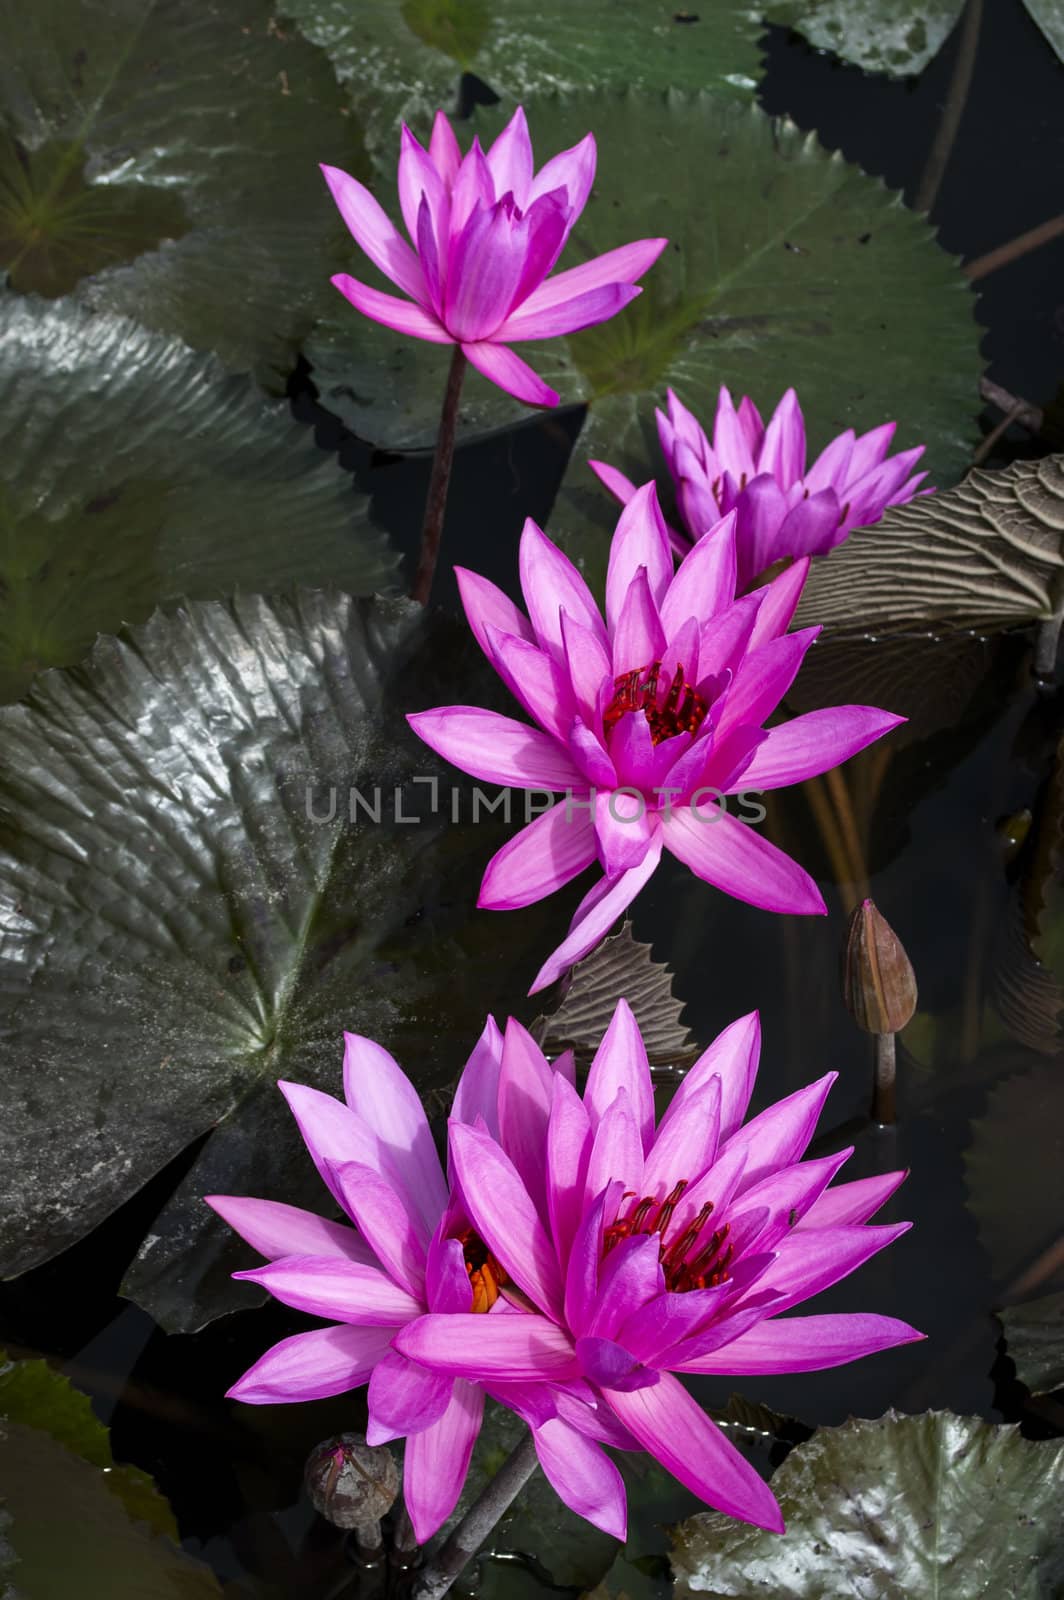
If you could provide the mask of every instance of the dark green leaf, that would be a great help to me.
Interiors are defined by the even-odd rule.
[[[775,0],[766,13],[766,20],[788,25],[801,32],[814,47],[829,51],[869,72],[885,72],[893,76],[910,76],[923,71],[955,27],[964,9],[964,0]],[[1059,0],[1025,0],[1026,8],[1058,55],[1064,60],[1064,8]]]
[[[782,1538],[711,1512],[694,1516],[674,1531],[673,1564],[679,1597],[810,1600],[995,1600],[1040,1600],[1058,1593],[1064,1580],[1064,1441],[1027,1442],[1015,1427],[999,1427],[944,1411],[909,1417],[892,1412],[875,1422],[855,1418],[838,1428],[824,1429],[793,1451],[771,1479],[788,1527]]]
[[[1064,1388],[1064,1291],[1000,1310],[997,1314],[1003,1326],[1008,1354],[1015,1366],[1018,1378],[1033,1395],[1045,1395]]]
[[[157,604],[171,605],[180,597],[213,598],[240,588],[280,588],[296,582],[332,583],[361,595],[393,583],[398,560],[368,520],[366,499],[355,495],[348,474],[316,448],[311,430],[293,423],[286,405],[267,401],[248,379],[227,376],[215,360],[121,318],[92,314],[70,301],[53,303],[2,295],[0,306],[0,594],[0,699],[15,699],[39,668],[69,664],[83,656],[97,634],[146,618]]]
[[[258,1193],[321,1209],[326,1199],[275,1084],[280,1076],[339,1091],[343,1028],[364,1032],[392,1048],[425,1089],[448,1080],[468,1054],[490,1008],[505,1014],[526,987],[566,906],[505,918],[475,912],[476,885],[501,829],[471,822],[469,786],[457,792],[459,823],[442,779],[436,815],[427,779],[442,769],[407,728],[402,713],[442,702],[484,703],[487,673],[464,628],[430,621],[410,602],[356,602],[346,597],[304,591],[295,601],[200,603],[99,644],[84,667],[41,676],[25,702],[0,712],[0,996],[8,1072],[0,1144],[7,1199],[0,1220],[3,1270],[18,1273],[76,1240],[191,1141],[210,1133],[189,1174],[148,1235],[126,1289],[167,1325],[187,1329],[251,1298],[227,1274],[248,1256],[201,1202],[208,1191]]]
[[[1034,1265],[1046,1250],[1059,1246],[1061,1217],[1064,1213],[1064,1061],[1059,1054],[1030,1071],[1009,1078],[990,1089],[985,1113],[973,1124],[971,1145],[965,1153],[968,1206],[977,1219],[981,1241],[989,1254],[996,1283],[1009,1282],[1018,1268]]]
[[[299,339],[330,291],[324,264],[330,243],[343,233],[316,167],[321,160],[366,173],[360,134],[326,56],[276,17],[266,0],[183,0],[145,7],[140,0],[36,0],[30,11],[17,0],[1,0],[0,16],[0,261],[16,290],[55,296],[78,286],[94,306],[134,315],[147,325],[216,351],[237,371],[253,366],[264,378],[287,372]]]

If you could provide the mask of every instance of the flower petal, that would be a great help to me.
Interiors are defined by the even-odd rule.
[[[477,206],[459,234],[451,239],[448,260],[443,319],[450,333],[464,344],[493,340],[515,297],[525,260],[524,238],[520,229],[515,228],[507,207],[497,204],[490,207]]]
[[[661,511],[654,481],[650,480],[639,487],[621,511],[611,540],[606,581],[606,615],[610,633],[614,640],[614,671],[621,672],[628,668],[617,664],[616,635],[634,583],[643,569],[655,616],[665,600],[673,578],[673,562],[667,530]],[[652,655],[642,657],[630,665],[644,665],[659,657]]]
[[[368,258],[403,292],[423,305],[427,300],[426,282],[415,251],[401,236],[378,202],[363,185],[338,168],[322,165],[321,170],[345,225]]]
[[[259,1283],[276,1299],[308,1314],[360,1326],[398,1326],[423,1312],[422,1304],[378,1267],[371,1267],[333,1257],[292,1256],[262,1267],[234,1274],[235,1278]]]
[[[637,1195],[643,1192],[643,1147],[635,1109],[625,1089],[621,1086],[595,1129],[589,1158],[584,1201],[589,1204],[612,1180],[621,1180],[625,1190]]]
[[[447,1188],[425,1111],[416,1090],[392,1056],[378,1044],[364,1036],[345,1032],[344,1091],[348,1107],[374,1132],[393,1172],[401,1180],[408,1211],[421,1214],[428,1240],[447,1204]]]
[[[575,1233],[584,1209],[586,1175],[592,1142],[591,1125],[584,1102],[565,1078],[555,1073],[552,1084],[552,1101],[548,1124],[546,1155],[548,1211],[560,1269],[567,1262]]]
[[[528,206],[528,194],[533,174],[533,153],[525,113],[519,105],[509,121],[486,153],[486,161],[493,180],[495,196],[499,199],[511,192],[516,205],[523,210]]]
[[[569,677],[563,665],[535,644],[498,631],[489,626],[487,630],[493,664],[499,676],[527,713],[550,735],[562,743],[566,741],[575,711]]]
[[[666,848],[704,880],[736,898],[778,913],[826,914],[826,907],[814,881],[794,860],[758,834],[754,828],[717,809],[715,821],[699,821],[692,806],[684,805],[663,820],[662,835]]]
[[[650,575],[645,567],[640,566],[629,580],[619,610],[611,626],[612,667],[616,678],[634,670],[647,668],[662,657],[667,643],[652,590]],[[623,518],[634,504],[634,499],[622,513]]]
[[[751,1211],[766,1208],[770,1214],[759,1228],[756,1239],[758,1252],[770,1251],[808,1212],[853,1152],[852,1146],[827,1157],[799,1162],[772,1172],[758,1181],[748,1190],[740,1186],[741,1202],[732,1208],[728,1219],[736,1231]]]
[[[596,860],[597,848],[593,824],[586,812],[579,813],[560,802],[537,817],[502,846],[486,867],[478,899],[478,907],[494,910],[512,910],[535,902],[562,887]]]
[[[830,1189],[821,1196],[798,1224],[799,1228],[826,1227],[864,1223],[879,1210],[894,1193],[907,1176],[906,1170],[851,1181]]]
[[[789,511],[781,523],[777,537],[777,556],[814,556],[826,554],[845,537],[845,529],[842,523],[840,503],[834,490],[828,489],[801,499]]]
[[[683,1077],[662,1120],[659,1132],[659,1139],[675,1117],[686,1114],[685,1109],[691,1097],[713,1076],[719,1076],[722,1089],[720,1139],[726,1140],[743,1121],[752,1094],[759,1063],[761,1036],[759,1015],[756,1011],[738,1019],[721,1032]]]
[[[718,1511],[776,1532],[783,1532],[783,1519],[770,1489],[673,1375],[663,1373],[657,1385],[628,1392],[607,1391],[605,1396],[612,1410],[652,1456],[683,1484]]]
[[[592,1060],[584,1092],[584,1102],[593,1128],[597,1126],[620,1089],[626,1090],[634,1114],[644,1150],[648,1150],[653,1142],[655,1122],[654,1089],[646,1050],[637,1021],[627,1000],[621,997],[617,1003],[609,1025]]]
[[[622,1238],[607,1254],[599,1271],[597,1295],[588,1324],[580,1330],[582,1336],[615,1341],[619,1339],[619,1330],[637,1308],[665,1293],[665,1283],[659,1256],[660,1242],[656,1235]]]
[[[712,1164],[716,1155],[719,1135],[722,1091],[719,1077],[711,1076],[685,1100],[683,1113],[664,1122],[647,1157],[643,1175],[643,1193],[664,1196],[682,1179],[691,1184],[697,1182]]]
[[[906,720],[888,712],[865,706],[839,706],[808,712],[769,730],[742,773],[741,782],[744,789],[769,790],[799,782],[834,768]]]
[[[533,179],[528,196],[529,205],[541,195],[560,187],[566,190],[573,221],[578,218],[586,203],[594,178],[597,154],[594,136],[589,133],[576,145],[561,152],[546,162]]]
[[[606,488],[623,506],[637,493],[637,486],[623,473],[606,463],[589,459],[587,464]]]
[[[505,1029],[503,1059],[499,1080],[498,1107],[501,1145],[541,1215],[545,1214],[547,1198],[545,1161],[547,1132],[553,1089],[553,1074],[540,1048],[521,1024],[511,1017]]]
[[[659,1373],[637,1361],[633,1354],[611,1339],[587,1335],[576,1340],[576,1351],[585,1377],[595,1387],[617,1391],[624,1391],[651,1386],[659,1381]]]
[[[401,128],[400,151],[397,179],[398,196],[405,225],[412,241],[416,244],[418,215],[423,195],[427,200],[438,247],[442,251],[446,238],[446,227],[450,208],[446,184],[431,155],[404,124]]]
[[[770,1106],[737,1131],[728,1144],[747,1151],[747,1163],[737,1193],[745,1194],[764,1178],[784,1167],[799,1161],[812,1137],[828,1093],[839,1075],[832,1070],[817,1080]]]
[[[208,1195],[203,1198],[255,1251],[271,1260],[290,1255],[333,1256],[370,1266],[378,1265],[372,1252],[352,1227],[327,1220],[315,1214],[281,1202],[238,1196]]]
[[[378,291],[347,274],[336,274],[329,280],[355,308],[371,319],[399,333],[438,344],[450,344],[454,341],[433,313],[412,302]]]
[[[487,579],[463,567],[456,566],[454,570],[466,617],[477,640],[489,661],[493,661],[493,651],[489,641],[489,630],[494,629],[534,643],[534,634],[528,619],[498,587]]]
[[[744,476],[749,479],[755,475],[756,464],[747,427],[737,414],[729,390],[723,385],[720,390],[714,423],[713,448],[723,470],[728,472],[738,481]]]
[[[462,157],[458,141],[446,115],[442,110],[438,110],[435,115],[429,148],[429,157],[440,176],[446,189],[452,188],[460,168]]]
[[[697,540],[679,566],[661,606],[662,625],[670,638],[690,616],[698,618],[703,624],[732,605],[735,598],[736,569],[735,514],[730,512],[725,518],[714,520],[714,525]]]
[[[574,700],[584,723],[590,725],[596,720],[600,692],[604,684],[613,682],[612,658],[600,626],[596,632],[563,610],[560,615],[562,649],[564,653],[562,659],[568,672]]]
[[[420,1300],[424,1292],[424,1273],[428,1236],[417,1228],[421,1215],[408,1212],[398,1192],[369,1167],[355,1162],[341,1161],[329,1164],[333,1178],[341,1193],[344,1206],[354,1218],[382,1264],[392,1278]]]
[[[531,621],[539,643],[557,657],[563,658],[561,612],[581,624],[605,644],[607,635],[601,617],[587,584],[575,566],[529,518],[524,524],[519,547],[520,582]]]
[[[367,1395],[368,1419],[366,1442],[371,1447],[384,1444],[393,1439],[417,1434],[438,1421],[449,1405],[454,1387],[454,1379],[420,1366],[394,1350],[390,1350],[377,1364],[370,1378]]]
[[[555,1253],[534,1205],[509,1158],[485,1131],[452,1123],[448,1127],[453,1166],[461,1194],[480,1238],[513,1280],[547,1316],[560,1316],[562,1301],[562,1285]]]
[[[780,637],[746,654],[737,671],[727,692],[718,726],[718,736],[722,738],[731,729],[745,723],[759,727],[780,702],[794,681],[807,651],[820,631],[817,626]]]
[[[652,875],[660,860],[664,830],[658,828],[640,865],[620,874],[614,881],[604,878],[589,891],[575,913],[568,935],[551,955],[537,974],[529,993],[535,993],[547,986],[597,944],[636,896]]]
[[[757,472],[769,472],[783,488],[787,489],[802,478],[805,469],[806,447],[804,420],[795,390],[791,387],[786,390],[766,427],[757,462]]]
[[[534,1440],[538,1459],[546,1477],[563,1502],[574,1512],[611,1536],[622,1541],[626,1539],[626,1498],[623,1480],[617,1468],[597,1444],[560,1418],[552,1418],[534,1430]]]
[[[276,1404],[325,1398],[357,1388],[368,1381],[377,1362],[388,1352],[395,1333],[394,1327],[358,1327],[345,1324],[294,1335],[275,1344],[227,1391],[227,1397],[251,1404]]]
[[[636,789],[622,787],[610,792],[599,792],[595,798],[595,827],[599,857],[608,876],[612,876],[639,866],[657,828],[656,814],[649,812],[643,795]]]
[[[449,706],[407,715],[407,721],[422,740],[456,767],[483,781],[522,788],[541,788],[547,790],[581,789],[581,776],[565,750],[546,733],[508,717],[473,706]]]
[[[731,1342],[701,1358],[696,1355],[684,1360],[679,1370],[695,1373],[725,1373],[730,1376],[763,1375],[828,1369],[906,1343],[926,1337],[906,1323],[886,1316],[863,1314],[816,1315],[764,1320]]]
[[[505,345],[486,340],[479,342],[462,341],[462,350],[468,360],[483,376],[520,401],[531,406],[546,408],[557,406],[560,397],[521,357]]]
[[[482,1421],[484,1400],[483,1390],[460,1379],[455,1382],[447,1408],[434,1424],[409,1438],[405,1447],[403,1476],[404,1498],[418,1543],[424,1545],[452,1514],[464,1485],[472,1452]]]
[[[757,1285],[758,1292],[775,1289],[781,1297],[774,1310],[781,1312],[831,1287],[865,1263],[871,1256],[892,1243],[910,1229],[911,1223],[904,1222],[891,1225],[796,1229],[780,1243],[775,1261]]]
[[[457,1238],[435,1236],[430,1245],[426,1268],[426,1297],[429,1311],[443,1314],[468,1313],[472,1311],[473,1291],[461,1241]]]
[[[598,324],[614,316],[642,292],[637,286],[624,283],[614,283],[591,290],[548,308],[537,311],[528,310],[530,297],[508,316],[494,335],[500,341],[531,341],[563,336]]]
[[[493,1136],[498,1134],[498,1081],[501,1068],[503,1037],[493,1017],[488,1016],[484,1029],[468,1060],[459,1080],[452,1103],[451,1116],[457,1123],[474,1124],[478,1116],[483,1118]]]
[[[341,1208],[347,1210],[341,1188],[334,1176],[331,1163],[354,1160],[370,1168],[390,1182],[396,1179],[372,1130],[343,1103],[328,1095],[307,1086],[279,1080],[278,1085],[287,1102],[318,1172]]]
[[[407,1324],[395,1337],[395,1347],[409,1358],[435,1370],[474,1381],[560,1381],[581,1376],[573,1343],[568,1334],[545,1318],[522,1313],[501,1315],[473,1313],[466,1315],[427,1315]]]
[[[666,239],[646,239],[622,246],[579,265],[553,275],[531,294],[521,307],[522,315],[547,312],[578,297],[611,285],[632,284],[649,269],[666,245]]]
[[[766,586],[753,592],[760,600],[757,616],[749,641],[749,648],[753,650],[771,639],[786,633],[798,604],[809,569],[809,558],[805,557],[793,562]]]

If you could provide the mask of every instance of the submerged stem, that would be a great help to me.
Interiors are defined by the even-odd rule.
[[[983,0],[968,0],[961,23],[961,35],[958,52],[937,132],[913,202],[913,209],[918,212],[931,212],[948,164],[965,107],[972,78],[982,17]]]
[[[508,1509],[537,1466],[537,1460],[533,1438],[530,1432],[516,1447],[459,1523],[434,1559],[424,1567],[413,1589],[413,1600],[437,1600],[447,1592],[454,1581]]]
[[[438,559],[454,452],[459,402],[466,363],[466,358],[460,345],[455,343],[445,393],[425,510],[417,569],[411,597],[423,606],[428,603]]]
[[[896,1079],[896,1035],[892,1033],[880,1033],[875,1035],[875,1058],[872,1118],[876,1123],[886,1126],[894,1124],[896,1120],[895,1089]]]

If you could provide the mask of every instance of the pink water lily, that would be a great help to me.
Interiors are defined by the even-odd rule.
[[[823,913],[825,904],[811,876],[759,832],[727,809],[727,797],[786,786],[833,768],[905,719],[872,707],[844,706],[811,712],[767,731],[762,724],[786,694],[818,629],[787,633],[808,570],[808,560],[796,562],[767,586],[736,601],[736,515],[731,512],[692,547],[676,571],[653,482],[635,491],[620,515],[609,555],[604,621],[579,571],[533,522],[526,522],[520,545],[520,574],[528,617],[489,581],[457,568],[466,615],[483,650],[536,726],[480,708],[450,705],[407,718],[422,739],[457,767],[486,782],[567,795],[510,839],[487,865],[479,905],[507,911],[540,900],[598,861],[604,871],[578,907],[568,934],[540,970],[530,992],[543,988],[594,946],[634,899],[667,849],[705,881],[738,898],[776,912]]]
[[[738,586],[741,592],[782,559],[826,554],[857,528],[877,521],[888,506],[904,503],[915,495],[927,473],[911,474],[925,447],[888,455],[896,424],[890,421],[858,437],[851,428],[835,438],[808,468],[804,419],[794,388],[787,389],[766,426],[752,400],[743,396],[737,410],[727,387],[721,387],[711,444],[697,419],[669,389],[666,412],[656,410],[659,439],[673,481],[685,532],[672,534],[681,555],[733,508],[737,515]],[[624,503],[636,490],[628,477],[603,462],[590,462],[600,479]]]
[[[590,132],[578,145],[553,157],[536,174],[526,118],[520,106],[486,154],[476,138],[464,159],[446,115],[437,112],[428,151],[404,125],[398,169],[399,202],[410,242],[404,239],[367,188],[337,168],[322,169],[343,220],[365,255],[407,298],[385,294],[344,273],[331,281],[360,312],[395,331],[438,344],[459,344],[468,360],[485,376],[524,403],[539,406],[556,406],[559,396],[510,347],[513,342],[553,338],[608,320],[640,292],[636,285],[668,241],[652,238],[625,245],[549,277],[589,196],[595,173],[596,145]]]
[[[281,1083],[310,1155],[344,1220],[340,1223],[280,1202],[239,1196],[208,1196],[209,1203],[269,1264],[234,1274],[261,1285],[283,1303],[329,1321],[330,1325],[286,1338],[265,1353],[229,1390],[230,1397],[256,1404],[312,1400],[367,1386],[370,1445],[405,1436],[404,1495],[419,1543],[428,1539],[449,1516],[460,1494],[482,1418],[485,1392],[517,1413],[532,1427],[539,1462],[559,1494],[576,1498],[595,1521],[595,1507],[584,1491],[588,1472],[597,1476],[598,1440],[631,1449],[635,1444],[582,1379],[553,1381],[549,1365],[532,1386],[452,1377],[410,1360],[395,1343],[403,1326],[427,1313],[438,1318],[496,1312],[491,1321],[528,1316],[499,1295],[505,1276],[477,1236],[460,1198],[448,1187],[417,1092],[389,1053],[367,1038],[347,1034],[343,1076],[345,1103],[304,1085]],[[520,1149],[529,1121],[526,1058],[539,1052],[524,1029],[512,1022],[503,1037],[490,1017],[454,1094],[453,1119],[506,1129],[510,1149]],[[558,1072],[572,1084],[571,1054],[548,1068],[548,1080]],[[612,1501],[598,1523],[622,1537]]]
[[[688,1392],[676,1374],[762,1375],[823,1369],[924,1337],[903,1321],[874,1314],[783,1315],[846,1276],[905,1231],[910,1224],[866,1225],[903,1179],[901,1171],[829,1187],[851,1151],[802,1162],[834,1072],[743,1122],[758,1067],[760,1038],[757,1014],[741,1018],[722,1033],[690,1071],[659,1121],[644,1044],[631,1011],[622,999],[592,1064],[584,1094],[527,1049],[521,1061],[526,1083],[511,1080],[508,1091],[530,1108],[522,1129],[451,1121],[450,1160],[464,1203],[484,1246],[539,1315],[523,1316],[427,1315],[404,1324],[395,1343],[407,1357],[447,1377],[529,1385],[545,1379],[588,1382],[614,1420],[673,1475],[717,1510],[779,1532],[783,1520],[772,1492]],[[594,1506],[602,1523],[623,1521],[623,1485],[612,1462],[592,1443],[582,1491],[565,1497],[584,1516]]]

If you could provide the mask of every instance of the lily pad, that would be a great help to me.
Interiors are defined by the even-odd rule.
[[[700,1049],[681,1020],[685,1004],[673,995],[673,976],[667,965],[654,961],[650,946],[633,938],[630,922],[626,921],[618,933],[605,939],[571,970],[561,1003],[553,1013],[539,1020],[538,1030],[542,1046],[550,1057],[573,1048],[579,1065],[588,1066],[611,1022],[619,997],[624,996],[635,1014],[652,1067],[668,1069],[692,1064]]]
[[[523,0],[362,0],[356,10],[345,0],[290,0],[287,9],[308,38],[327,50],[366,130],[367,141],[389,177],[394,176],[399,120],[425,129],[438,107],[450,113],[457,109],[461,73],[472,72],[510,102],[546,92],[629,85],[649,89],[710,87],[727,96],[749,98],[761,73],[759,11],[746,0],[714,0],[713,6],[679,7],[671,0],[584,0],[545,0],[532,11]]]
[[[1014,1426],[1002,1427],[941,1411],[912,1417],[892,1412],[877,1420],[852,1419],[839,1428],[819,1430],[809,1442],[794,1449],[771,1480],[788,1528],[783,1538],[711,1513],[697,1514],[674,1531],[673,1566],[680,1600],[693,1595],[742,1598],[789,1596],[789,1600],[942,1600],[1039,1599],[1059,1592],[1064,1579],[1064,1441],[1027,1442]]]
[[[814,562],[797,617],[798,625],[822,624],[847,629],[896,626],[906,623],[947,621],[958,626],[989,628],[1060,616],[1064,608],[1064,455],[1014,463],[1001,471],[974,470],[957,486],[888,510],[878,524],[858,530],[824,560]]]
[[[329,290],[322,262],[342,230],[316,168],[320,160],[366,172],[361,135],[326,55],[277,18],[267,0],[185,0],[147,7],[135,0],[35,0],[31,17],[17,0],[2,0],[0,26],[5,45],[0,71],[0,262],[16,291],[55,296],[79,288],[94,307],[120,311],[201,348],[214,349],[230,367],[275,380],[289,370],[300,339]]]
[[[97,634],[146,618],[157,604],[172,605],[181,595],[207,599],[243,588],[332,583],[360,595],[393,585],[398,558],[368,521],[368,500],[354,493],[349,475],[315,446],[312,431],[293,422],[286,405],[266,400],[249,379],[228,376],[215,360],[120,317],[90,313],[70,300],[51,302],[0,295],[0,586],[0,699],[16,699],[39,668],[73,663],[85,654]]]
[[[1004,1329],[1007,1351],[1015,1366],[1018,1378],[1034,1396],[1049,1394],[1064,1388],[1064,1291],[1003,1309],[997,1313]]]
[[[1025,1073],[1011,1077],[990,1090],[985,1113],[973,1125],[971,1146],[965,1153],[967,1202],[977,1221],[981,1242],[989,1254],[995,1280],[1000,1286],[1009,1282],[1059,1244],[1061,1217],[1064,1213],[1064,1061],[1059,1054]],[[1061,1283],[1059,1266],[1053,1276]]]
[[[964,9],[964,0],[783,0],[770,6],[765,20],[785,24],[800,32],[814,47],[829,51],[868,72],[883,72],[895,77],[917,75],[929,64],[956,25]],[[1058,55],[1064,60],[1064,9],[1059,0],[1025,0],[1026,9]]]
[[[209,1135],[181,1186],[152,1226],[124,1289],[166,1326],[188,1331],[224,1311],[263,1298],[228,1280],[247,1253],[201,1201],[211,1191],[259,1194],[322,1210],[326,1197],[275,1083],[281,1076],[339,1093],[344,1028],[380,1039],[426,1087],[447,1080],[466,1057],[490,1007],[504,1013],[527,990],[548,913],[500,920],[474,911],[480,873],[501,831],[467,788],[432,787],[443,769],[406,727],[402,712],[442,701],[491,704],[490,674],[458,623],[429,621],[410,601],[372,602],[307,590],[294,599],[203,602],[98,643],[86,665],[40,676],[26,701],[0,711],[0,1033],[8,1066],[0,1144],[7,1199],[0,1220],[0,1271],[14,1275],[58,1252],[87,1232],[189,1143]]]

